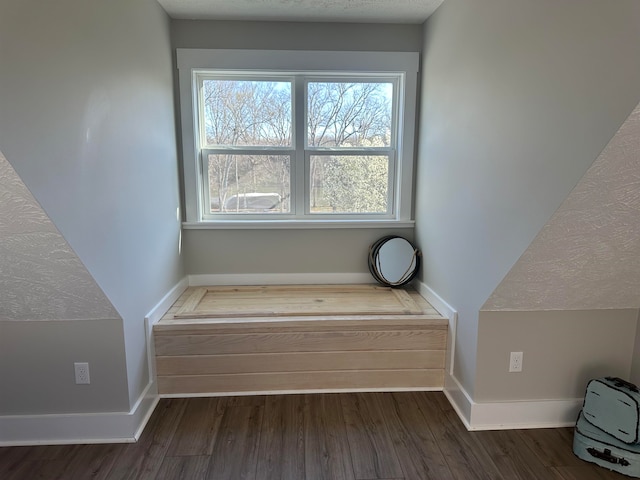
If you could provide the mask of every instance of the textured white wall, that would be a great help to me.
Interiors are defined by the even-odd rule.
[[[118,314],[76,255],[36,201],[0,151],[0,320],[62,320],[119,318]]]
[[[537,236],[484,305],[482,310],[550,310],[640,308],[640,105],[638,105],[584,176]]]

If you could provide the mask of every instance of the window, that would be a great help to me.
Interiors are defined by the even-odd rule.
[[[372,52],[283,52],[207,50],[178,50],[182,110],[184,175],[188,223],[211,225],[263,224],[269,226],[295,223],[306,225],[390,223],[410,220],[417,54],[395,54]]]

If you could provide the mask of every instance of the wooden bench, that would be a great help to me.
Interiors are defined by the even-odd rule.
[[[415,291],[371,285],[298,285],[294,286],[222,287],[190,287],[154,327],[154,334],[159,394],[166,396],[283,393],[330,391],[378,391],[443,389],[448,322]]]

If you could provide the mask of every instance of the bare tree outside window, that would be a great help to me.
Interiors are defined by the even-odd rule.
[[[392,111],[392,83],[372,82],[308,82],[308,146],[313,147],[349,149],[363,149],[389,147],[391,139]],[[386,213],[388,209],[388,174],[389,160],[387,156],[361,154],[346,156],[342,153],[333,155],[312,155],[310,162],[310,204],[312,213]]]
[[[291,120],[291,82],[231,80],[203,80],[204,139],[205,147],[290,147],[292,131]],[[257,153],[242,154],[231,151],[227,153],[208,154],[209,195],[211,212],[244,213],[289,213],[290,181],[289,156]],[[277,196],[278,201],[269,201]],[[264,194],[261,199],[258,194]]]

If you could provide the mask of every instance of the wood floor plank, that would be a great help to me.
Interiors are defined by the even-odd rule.
[[[596,466],[587,465],[586,461],[583,465],[579,466],[553,467],[553,468],[560,476],[564,480],[628,480],[630,477]]]
[[[304,420],[304,395],[280,395],[267,397],[265,407],[256,474],[257,480],[270,480],[301,479],[305,478],[305,443]]]
[[[417,408],[424,417],[428,426],[432,432],[434,438],[444,457],[453,477],[458,480],[513,480],[509,477],[503,476],[487,453],[483,449],[477,437],[474,437],[473,432],[467,432],[462,424],[451,408],[445,408],[435,400],[439,398],[444,398],[444,396],[435,396],[412,392],[406,395],[415,400],[415,407],[411,407],[410,403],[406,404],[405,409]],[[395,393],[394,398],[399,396]]]
[[[257,457],[264,409],[264,405],[255,405],[251,406],[226,406],[220,428],[211,457],[207,478],[214,480],[255,480],[257,470]]]
[[[573,438],[573,429],[565,428],[558,428],[556,429],[533,429],[529,431],[518,431],[517,433],[523,444],[527,446],[536,456],[542,465],[547,467],[566,466],[581,466],[583,461],[574,455],[572,450],[561,448],[564,444],[572,442]]]
[[[126,444],[99,444],[95,445],[77,445],[72,451],[68,462],[61,476],[66,480],[85,480],[89,478],[92,480],[100,480],[107,479],[110,471],[111,471],[122,453],[126,448]],[[91,472],[91,476],[87,476],[87,472]]]
[[[381,477],[395,472],[370,468],[376,463],[395,456],[403,473],[384,480],[522,480],[622,480],[630,477],[609,471],[594,464],[573,459],[571,429],[530,430],[509,430],[493,432],[467,432],[442,392],[405,392],[399,393],[319,394],[209,398],[161,399],[138,444],[0,447],[0,480],[54,480],[100,479],[115,480],[186,479],[329,480],[354,479],[358,476]],[[354,434],[356,426],[364,430]]]
[[[190,456],[211,455],[224,411],[219,406],[220,398],[195,398],[190,400],[188,406],[181,417],[177,428],[167,452],[167,456]]]
[[[264,407],[266,402],[267,396],[263,395],[248,395],[244,396],[227,396],[219,398],[220,409],[225,409],[231,407]]]
[[[10,471],[4,472],[0,478],[3,480],[56,480],[64,479],[64,473],[69,461],[59,460],[27,460],[17,465]]]
[[[454,478],[426,419],[420,411],[409,393],[400,393],[396,394],[372,394],[379,405],[385,416],[385,421],[406,479],[411,480],[449,480]]]
[[[341,395],[341,402],[349,443],[354,473],[356,479],[360,480],[398,478],[403,477],[403,472],[395,451],[392,440],[385,423],[384,418],[375,397],[363,394]]]
[[[329,394],[305,395],[304,419],[305,423],[305,479],[324,480],[355,480],[351,459],[346,429],[340,406],[340,401],[337,395]]]
[[[165,458],[157,475],[156,479],[177,480],[202,480],[206,479],[210,460],[210,456],[182,456],[178,457],[165,457]]]
[[[532,480],[542,478],[550,480],[557,480],[561,478],[558,472],[546,466],[529,446],[534,446],[545,438],[544,434],[538,434],[536,430],[508,430],[472,432],[466,432],[460,422],[454,422],[458,418],[451,405],[443,395],[437,396],[425,396],[415,392],[414,396],[422,396],[424,403],[431,403],[431,410],[437,411],[446,418],[447,422],[435,423],[440,427],[447,425],[454,429],[450,438],[459,438],[467,445],[464,451],[472,451],[475,458],[472,462],[475,466],[476,472],[480,471],[478,466],[483,464],[487,468],[495,468],[500,476],[506,480],[516,479],[523,480]],[[557,444],[552,447],[561,451],[553,456],[559,456],[574,465],[570,447],[566,448],[567,444],[571,445],[571,441],[564,433],[554,436],[552,431],[545,440],[547,447],[551,436],[557,440],[561,439],[562,448]],[[528,436],[536,437],[524,440],[519,434],[524,432]],[[552,463],[562,464],[562,461],[546,461]],[[540,444],[535,448],[540,452]],[[421,406],[422,411],[427,410]],[[481,478],[494,478],[490,476]]]
[[[167,451],[186,408],[191,403],[186,399],[168,399],[159,403],[149,421],[138,442],[129,446],[123,452],[107,476],[108,480],[154,480],[163,463]]]
[[[555,471],[546,467],[527,446],[521,441],[521,437],[505,431],[485,431],[481,432],[473,432],[485,451],[489,454],[503,476],[508,479],[529,480],[538,480],[542,478],[553,480],[562,480],[562,477]]]

